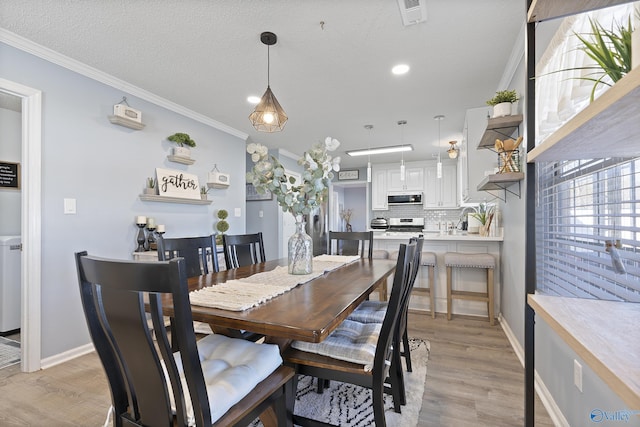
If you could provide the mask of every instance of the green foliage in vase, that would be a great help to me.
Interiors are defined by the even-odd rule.
[[[188,134],[184,133],[175,133],[167,138],[168,140],[173,142],[177,144],[177,145],[181,147],[184,146],[195,147],[196,145],[195,141],[191,139],[191,138]]]
[[[151,188],[151,189],[155,188],[155,186],[156,182],[154,178],[150,177],[148,178],[147,179],[147,188]]]
[[[495,206],[484,202],[479,204],[479,207],[475,208],[475,212],[469,214],[475,218],[483,225],[485,225],[487,221],[494,212]]]
[[[295,216],[308,214],[325,200],[328,195],[328,186],[333,176],[333,171],[339,171],[340,156],[333,158],[328,152],[336,150],[340,144],[335,138],[327,137],[324,142],[316,144],[297,161],[304,168],[301,182],[296,182],[295,178],[286,174],[284,166],[273,156],[269,156],[267,147],[252,143],[247,146],[247,151],[251,156],[254,166],[246,176],[247,182],[252,183],[259,194],[264,194],[268,190],[275,195],[278,203],[284,212],[289,212]]]
[[[498,104],[506,102],[513,103],[519,99],[516,90],[504,90],[502,91],[497,91],[495,96],[491,99],[486,102],[488,106],[494,106]]]

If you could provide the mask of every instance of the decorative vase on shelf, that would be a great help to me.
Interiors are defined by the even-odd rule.
[[[493,118],[503,117],[508,116],[510,116],[512,112],[512,103],[510,102],[503,102],[498,104],[497,103],[494,107],[493,112]]]
[[[296,232],[288,239],[288,270],[289,274],[303,275],[312,273],[313,245],[312,238],[305,232],[305,222],[301,216],[296,216]]]
[[[191,152],[190,148],[181,146],[176,146],[178,147],[173,147],[173,155],[177,157],[188,158],[190,158],[191,154]]]

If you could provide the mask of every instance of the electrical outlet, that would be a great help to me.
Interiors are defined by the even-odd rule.
[[[578,361],[574,359],[574,383],[577,388],[581,393],[583,391],[582,384],[582,366]]]

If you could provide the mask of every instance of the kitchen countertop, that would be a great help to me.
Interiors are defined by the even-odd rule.
[[[424,231],[420,234],[423,234],[425,240],[438,241],[486,241],[503,242],[503,235],[495,236],[491,236],[483,237],[476,233],[469,233],[457,230],[455,234],[442,234],[438,231]],[[415,232],[386,232],[378,230],[374,230],[374,239],[397,240],[401,240],[408,239],[412,237],[416,237],[421,233]]]

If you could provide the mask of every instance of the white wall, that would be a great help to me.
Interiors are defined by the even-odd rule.
[[[21,163],[21,113],[6,109],[0,108],[0,161],[16,163]],[[21,205],[21,190],[7,189],[0,188],[0,235],[21,235],[20,225]]]
[[[73,253],[82,250],[101,256],[129,259],[136,246],[134,219],[136,215],[154,216],[157,223],[166,225],[167,237],[203,235],[214,232],[215,210],[223,208],[231,212],[229,220],[232,230],[245,231],[244,140],[173,112],[4,44],[0,43],[0,76],[7,79],[42,91],[42,212],[28,212],[42,217],[42,357],[47,358],[90,342],[80,304]],[[144,202],[138,198],[147,176],[151,176],[157,166],[197,174],[203,183],[215,163],[222,172],[231,173],[231,186],[225,190],[210,190],[211,206]],[[196,164],[189,166],[172,163],[167,160],[171,145],[165,138],[176,132],[188,132],[198,144],[191,152]],[[137,131],[111,124],[106,118],[124,95],[132,107],[141,110],[145,129]],[[75,198],[77,202],[77,215],[63,215],[63,198]],[[241,217],[233,217],[234,208],[241,208]]]

